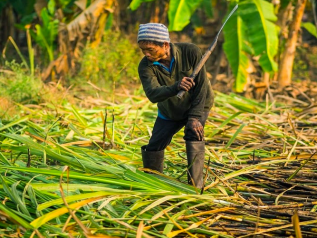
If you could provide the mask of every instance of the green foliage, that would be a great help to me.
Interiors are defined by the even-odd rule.
[[[247,30],[249,42],[250,42],[254,51],[254,55],[260,57],[259,62],[263,69],[268,72],[277,71],[277,64],[274,60],[274,56],[277,54],[278,46],[278,29],[274,22],[278,19],[274,13],[273,4],[263,0],[249,0],[245,1],[240,4],[240,13],[243,20],[248,26]]]
[[[122,83],[127,83],[136,82],[138,78],[138,71],[137,73],[138,64],[142,57],[136,46],[131,43],[128,39],[124,37],[119,33],[107,31],[104,35],[102,42],[98,46],[94,48],[87,46],[82,57],[81,64],[81,68],[79,73],[75,80],[71,79],[70,83],[80,87],[84,86],[88,80],[99,87],[107,87],[115,82]]]
[[[21,23],[27,24],[31,22],[34,16],[33,14],[34,12],[34,5],[36,1],[37,0],[26,0],[28,1],[22,0],[0,0],[0,12],[1,12],[3,8],[9,5],[13,8],[15,12],[21,16],[22,16],[21,21]]]
[[[247,82],[248,73],[247,69],[249,65],[251,57],[257,58],[260,65],[265,72],[273,72],[277,71],[277,64],[274,59],[278,49],[278,28],[275,23],[277,18],[274,12],[273,4],[264,0],[240,0],[238,10],[231,18],[224,29],[225,41],[223,46],[227,57],[233,72],[236,78],[234,89],[238,92],[243,92],[245,86]],[[194,13],[198,7],[203,7],[208,17],[212,17],[212,8],[211,1],[205,0],[192,1],[190,0],[170,0],[168,14],[170,31],[180,31],[190,22],[191,16],[194,24],[199,25],[199,20]],[[138,0],[131,3],[130,7],[133,11],[139,6],[141,2],[147,2],[144,0]],[[236,1],[232,1],[232,5],[236,5]]]
[[[247,67],[249,61],[248,56],[255,56],[259,58],[259,63],[263,70],[267,72],[273,72],[277,71],[277,64],[274,60],[275,55],[277,54],[278,44],[278,31],[277,27],[274,23],[277,19],[274,13],[273,5],[270,3],[263,0],[244,0],[239,3],[237,14],[233,15],[224,29],[225,38],[224,49],[233,72],[236,78],[235,89],[238,92],[242,92],[247,81]]]
[[[168,26],[170,31],[181,31],[184,27],[190,23],[190,19],[192,15],[195,11],[200,5],[202,1],[202,0],[195,1],[189,0],[171,0],[169,6],[168,14],[169,20],[169,26]]]
[[[48,8],[43,8],[41,12],[42,25],[38,24],[36,24],[36,30],[34,38],[37,43],[41,48],[45,54],[47,59],[48,56],[49,61],[53,61],[54,59],[54,43],[58,33],[58,27],[59,21],[53,17],[54,11],[54,4],[50,4],[49,3]],[[49,2],[53,2],[55,1],[51,1]]]
[[[218,237],[231,238],[245,235],[245,229],[237,229],[228,218],[234,221],[239,220],[239,227],[247,227],[256,220],[266,228],[262,230],[271,237],[275,237],[290,230],[289,216],[279,217],[281,209],[297,206],[306,202],[303,212],[310,215],[317,194],[311,194],[311,198],[308,202],[304,185],[316,189],[315,181],[309,180],[303,185],[303,180],[309,178],[315,171],[316,163],[309,152],[315,148],[315,143],[307,135],[311,137],[316,135],[315,121],[310,114],[302,115],[301,123],[306,124],[309,130],[303,132],[301,139],[293,135],[300,130],[287,124],[289,118],[295,118],[295,111],[302,111],[303,105],[293,107],[274,102],[260,103],[234,94],[228,95],[217,93],[215,110],[209,117],[205,127],[206,142],[206,157],[205,164],[212,169],[205,170],[205,188],[204,192],[186,184],[185,146],[182,142],[183,132],[177,133],[165,153],[164,176],[145,173],[138,170],[143,166],[139,147],[147,142],[150,136],[149,129],[153,125],[158,110],[151,104],[144,103],[147,97],[130,97],[123,103],[112,105],[115,121],[107,120],[105,130],[103,121],[104,115],[100,115],[110,103],[106,102],[95,108],[85,109],[69,105],[53,107],[47,103],[37,106],[34,111],[30,106],[25,117],[5,122],[0,120],[0,199],[5,202],[1,203],[0,210],[6,217],[0,224],[2,237],[16,237],[18,231],[21,237],[109,237],[138,237],[142,223],[149,228],[142,230],[143,237],[185,237],[189,234],[193,234],[197,237]],[[272,188],[280,188],[280,192],[289,189],[290,181],[301,189],[297,191],[301,196],[292,199],[291,193],[285,200],[277,192],[272,196]],[[258,198],[266,200],[265,208],[270,207],[271,218],[264,212],[258,213]],[[311,233],[309,224],[316,224],[316,219],[313,213],[303,225],[307,234]],[[113,135],[115,148],[108,147],[110,138],[102,139],[104,130]],[[77,221],[70,220],[69,208],[76,212]],[[219,229],[219,222],[234,235],[224,233]],[[215,224],[209,223],[211,216],[218,216]],[[84,234],[83,227],[92,232],[93,236]],[[36,227],[39,235],[31,234]],[[295,152],[284,151],[297,147]],[[250,202],[249,197],[254,197],[254,202]],[[271,235],[273,228],[278,232]]]
[[[302,23],[301,26],[304,28],[311,34],[317,38],[317,30],[315,25],[309,22],[304,22],[306,23]]]
[[[13,101],[20,103],[38,103],[40,99],[40,94],[42,87],[42,82],[37,78],[25,73],[21,65],[14,62],[6,62],[6,66],[12,70],[13,74],[0,74],[0,96],[9,98]]]
[[[71,10],[67,8],[71,7],[74,3],[75,2],[77,1],[75,0],[58,0],[57,3],[59,3],[59,4],[63,10],[64,11],[66,12],[69,11]],[[91,1],[88,0],[86,4],[86,7],[89,6]]]
[[[234,83],[234,88],[238,93],[244,90],[244,86],[247,82],[247,69],[250,62],[248,54],[252,50],[245,40],[247,36],[246,35],[246,30],[247,26],[245,24],[242,20],[240,16],[234,14],[228,22],[224,28],[224,35],[226,39],[227,39],[223,45],[223,48],[227,56],[227,58],[231,66],[232,71],[236,78],[235,85]]]
[[[213,17],[213,13],[212,0],[202,0],[202,2],[201,6],[205,12],[208,17],[211,18]]]
[[[213,18],[214,16],[212,4],[212,0],[202,0],[200,5],[197,9],[192,15],[190,19],[190,21],[193,27],[195,28],[199,28],[204,26],[204,20],[206,19],[202,19],[201,14],[199,13],[204,12],[207,17],[209,18]]]
[[[155,0],[132,0],[132,1],[129,6],[131,9],[132,10],[134,11],[135,10],[142,4],[140,3],[146,2],[150,2]]]
[[[2,7],[5,7],[6,5],[10,5],[19,16],[20,17],[19,24],[14,25],[19,29],[24,30],[25,30],[25,25],[29,24],[36,18],[36,14],[34,10],[34,5],[36,1],[37,0],[27,0],[29,1],[21,0],[1,0],[0,3],[0,13],[2,9]]]
[[[212,16],[211,1],[209,0],[195,0],[197,1],[189,0],[170,0],[169,5],[168,13],[169,25],[169,30],[172,31],[181,31],[184,27],[190,23],[190,20],[193,14],[199,6],[203,7],[207,15],[210,17]],[[129,8],[130,6],[131,10],[135,10],[144,2],[150,2],[154,0],[134,0],[130,3]]]

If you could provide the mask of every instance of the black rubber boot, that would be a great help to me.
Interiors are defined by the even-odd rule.
[[[146,146],[142,146],[141,148],[143,164],[143,167],[146,168],[153,170],[155,170],[161,173],[163,173],[163,168],[164,162],[163,164],[164,158],[164,150],[158,151],[146,151]]]
[[[186,147],[188,166],[188,183],[198,188],[202,188],[203,186],[203,170],[204,166],[205,150],[205,142],[203,141],[186,141]]]

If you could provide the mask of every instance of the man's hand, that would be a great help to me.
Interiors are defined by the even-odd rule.
[[[179,90],[189,91],[195,84],[193,79],[189,77],[185,77],[179,82],[178,89]]]
[[[203,141],[204,137],[204,129],[201,123],[198,119],[194,118],[189,118],[185,128],[185,130],[189,130],[193,131],[196,135],[199,141]]]

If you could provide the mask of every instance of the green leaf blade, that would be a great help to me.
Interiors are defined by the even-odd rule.
[[[303,24],[302,22],[301,27],[305,28],[308,32],[317,38],[317,29],[315,25],[310,22],[306,22],[304,23]]]
[[[130,3],[129,7],[130,7],[132,11],[136,10],[143,2],[150,2],[154,0],[134,0]]]
[[[225,53],[227,57],[234,75],[235,75],[236,79],[235,83],[234,88],[237,92],[243,92],[245,86],[247,82],[247,75],[248,77],[247,69],[249,65],[249,59],[246,52],[248,48],[246,44],[247,39],[245,34],[246,28],[243,21],[238,15],[234,14],[228,21],[224,28],[225,41],[223,47]]]
[[[185,26],[189,24],[191,15],[193,14],[196,9],[200,6],[202,0],[195,1],[187,0],[171,0],[170,3],[168,12],[169,24],[169,30],[172,31],[181,31]]]
[[[260,57],[259,62],[264,71],[268,72],[277,71],[277,64],[274,60],[274,56],[277,54],[278,46],[278,34],[277,27],[274,22],[278,19],[274,14],[274,9],[272,4],[268,2],[261,0],[248,0],[240,4],[240,15],[241,17],[248,27],[247,30],[249,40],[254,50],[255,55]]]

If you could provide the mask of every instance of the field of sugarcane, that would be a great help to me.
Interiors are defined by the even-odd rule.
[[[49,103],[38,105],[19,105],[21,116],[11,120],[0,120],[0,156],[1,170],[0,237],[202,237],[317,237],[317,157],[316,153],[317,119],[313,109],[302,109],[309,105],[303,101],[289,99],[284,102],[278,101],[272,97],[261,103],[233,94],[227,95],[217,92],[215,105],[210,114],[205,127],[206,147],[204,189],[200,190],[186,184],[186,157],[182,131],[176,135],[166,152],[164,174],[149,174],[142,171],[140,147],[148,142],[157,111],[156,107],[141,95],[121,95],[122,104],[99,100],[84,108],[69,104],[54,106]]]

